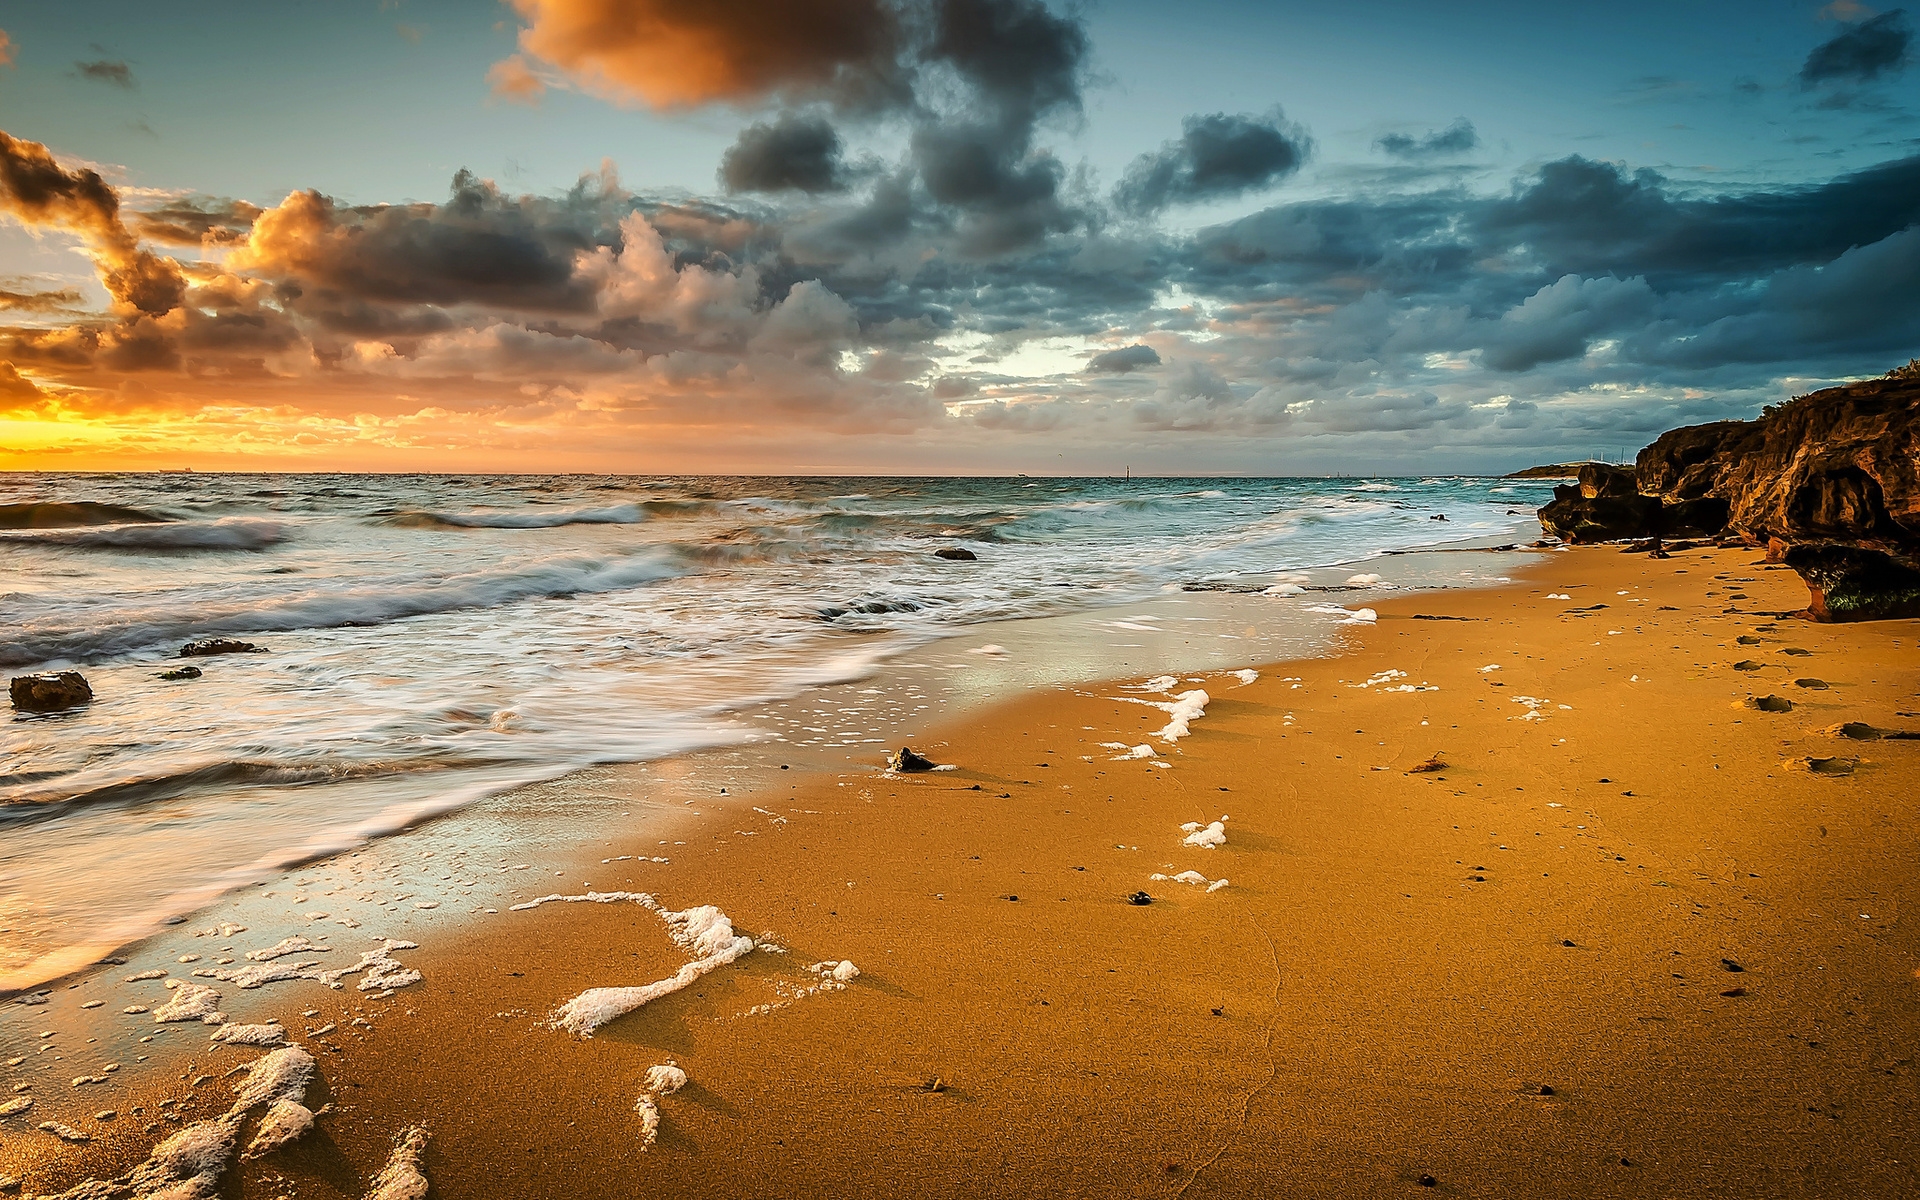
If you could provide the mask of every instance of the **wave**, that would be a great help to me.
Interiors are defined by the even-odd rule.
[[[254,518],[225,518],[206,522],[187,521],[140,524],[124,524],[72,529],[39,529],[0,533],[0,541],[18,544],[63,546],[90,549],[113,549],[143,551],[186,550],[258,550],[286,540],[289,535],[282,523]]]
[[[387,582],[322,590],[222,607],[216,602],[181,597],[173,605],[130,614],[115,621],[104,613],[76,612],[86,623],[68,628],[38,629],[16,625],[7,641],[0,641],[0,667],[60,660],[88,660],[199,637],[375,625],[401,619],[465,609],[486,609],[526,600],[623,590],[684,574],[664,553],[651,553],[611,561],[595,558],[554,559],[517,569],[478,572],[413,583]]]
[[[385,524],[406,527],[435,527],[520,529],[551,528],[575,524],[638,524],[648,519],[636,504],[623,504],[610,507],[539,512],[473,511],[466,512],[404,511],[385,517]]]
[[[166,522],[169,518],[126,506],[88,502],[32,502],[0,505],[0,528],[9,530],[66,528],[90,526]]]
[[[1361,492],[1397,492],[1403,489],[1392,484],[1380,482],[1365,482],[1355,486],[1351,490]]]

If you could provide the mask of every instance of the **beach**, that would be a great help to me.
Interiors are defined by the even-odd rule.
[[[1895,1196],[1913,1192],[1916,939],[1902,914],[1915,901],[1920,742],[1871,735],[1920,728],[1920,630],[1911,620],[1828,627],[1790,618],[1806,590],[1751,548],[1685,550],[1662,559],[1600,546],[1543,555],[1495,589],[1336,597],[1378,618],[1339,625],[1337,654],[1228,669],[1045,686],[926,729],[913,748],[953,770],[889,774],[875,752],[841,768],[733,770],[724,801],[697,764],[628,777],[636,801],[702,813],[608,829],[600,851],[511,879],[513,900],[643,891],[670,913],[714,905],[754,947],[731,958],[675,944],[659,911],[628,898],[483,912],[395,957],[423,978],[386,994],[296,980],[222,993],[233,1022],[275,1019],[318,1059],[317,1133],[228,1175],[230,1194],[361,1196],[403,1128],[429,1132],[425,1169],[436,1196],[1343,1195]],[[162,994],[138,957],[61,987],[26,1021],[8,1012],[2,1050],[41,1107],[0,1133],[27,1195],[130,1169],[169,1131],[227,1108],[226,1072],[255,1051],[204,1045],[193,1026],[87,1092],[66,1081],[94,1067],[72,1030]],[[667,980],[694,964],[689,983],[577,1038],[551,1019],[583,992]],[[32,1128],[78,1093],[120,1112],[74,1146]],[[672,1063],[690,1080],[676,1091],[648,1090],[648,1069]],[[635,1103],[646,1094],[659,1118],[650,1147]],[[181,1122],[151,1120],[170,1096]]]

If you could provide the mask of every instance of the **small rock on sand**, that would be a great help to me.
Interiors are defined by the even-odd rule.
[[[1792,702],[1784,697],[1770,694],[1765,696],[1749,698],[1747,703],[1751,707],[1760,711],[1777,713],[1791,711],[1793,707]]]
[[[1829,686],[1825,681],[1815,678],[1801,678],[1794,681],[1796,686],[1810,690],[1827,690]]]
[[[888,763],[890,769],[904,773],[932,771],[938,765],[909,748],[903,746],[897,753],[889,756]]]

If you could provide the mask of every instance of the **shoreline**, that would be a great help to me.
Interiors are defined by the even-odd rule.
[[[1100,741],[1140,744],[1167,716],[1114,685],[1050,688],[1006,701],[917,747],[960,768],[931,776],[771,775],[749,793],[764,824],[677,850],[657,879],[635,879],[671,907],[717,903],[745,933],[771,930],[790,955],[754,955],[577,1042],[538,1021],[580,989],[661,978],[686,961],[639,906],[556,905],[486,918],[474,938],[400,954],[427,977],[380,1004],[291,982],[240,995],[285,1011],[349,1017],[320,1066],[339,1109],[323,1122],[330,1172],[312,1145],[281,1152],[277,1176],[294,1195],[355,1195],[340,1169],[375,1170],[397,1125],[422,1120],[436,1137],[427,1169],[441,1195],[627,1193],[636,1172],[675,1192],[722,1195],[773,1178],[790,1194],[828,1194],[836,1180],[919,1194],[1170,1194],[1294,1187],[1356,1195],[1433,1176],[1475,1194],[1528,1194],[1524,1180],[1625,1195],[1653,1189],[1811,1195],[1814,1181],[1865,1196],[1911,1182],[1910,1123],[1892,1122],[1858,1166],[1807,1157],[1780,1109],[1747,1124],[1728,1095],[1767,1096],[1722,1061],[1744,1005],[1777,1022],[1837,1000],[1824,966],[1861,966],[1870,950],[1900,963],[1839,996],[1874,1023],[1812,1040],[1853,1055],[1910,1037],[1914,940],[1898,920],[1914,835],[1886,827],[1880,847],[1860,846],[1842,816],[1879,831],[1916,779],[1920,743],[1838,743],[1808,718],[1919,726],[1888,680],[1915,664],[1913,621],[1833,628],[1713,611],[1701,567],[1747,580],[1754,603],[1799,592],[1792,575],[1763,577],[1749,550],[1693,550],[1659,563],[1602,548],[1549,556],[1505,588],[1368,599],[1382,616],[1334,657],[1292,662],[1244,687],[1218,672],[1201,683],[1215,698],[1156,767],[1100,750]],[[1808,799],[1821,805],[1818,850],[1849,886],[1870,881],[1890,901],[1815,964],[1810,928],[1766,950],[1741,937],[1788,907],[1807,925],[1806,846],[1766,841]],[[1888,1076],[1816,1066],[1782,1052],[1773,1039],[1736,1046],[1772,1072],[1863,1110],[1912,1091],[1912,1075],[1886,1051]],[[1792,687],[1779,667],[1734,675],[1731,656],[1785,648],[1788,634],[1832,680],[1785,715],[1730,709],[1727,688]],[[1722,1162],[1713,1176],[1669,1151],[1731,1132],[1803,1172],[1794,1187]],[[639,1076],[670,1056],[695,1082],[671,1099],[653,1152],[632,1146]],[[116,1135],[29,1176],[42,1191],[139,1159],[141,1138]],[[806,982],[804,964],[840,958],[861,967],[851,986],[742,1015]],[[1845,778],[1783,770],[1781,734],[1793,751],[1842,749],[1868,760]],[[1727,794],[1733,772],[1761,829],[1678,808],[1684,798]],[[1553,587],[1635,592],[1604,611],[1539,599]],[[1178,824],[1229,815],[1219,850],[1181,847]],[[1553,1176],[1544,1156],[1583,1129],[1591,1150],[1572,1176]],[[1651,1114],[1700,1078],[1722,1090],[1709,1108],[1679,1104],[1658,1130]],[[1717,996],[1714,952],[1745,965],[1746,996]],[[1148,877],[1172,866],[1232,880],[1221,892]],[[564,1156],[624,1173],[589,1187],[555,1165]],[[1627,646],[1652,665],[1645,681],[1605,680]],[[1820,1130],[1852,1134],[1867,1118],[1822,1113]],[[1525,1174],[1483,1142],[1526,1143]],[[1448,770],[1404,774],[1437,748]],[[1659,940],[1686,969],[1654,971]],[[1532,884],[1507,855],[1547,868]],[[1414,608],[1470,620],[1413,622]],[[890,1160],[905,1145],[923,1154],[921,1166]],[[1648,1028],[1673,1034],[1656,1055]]]
[[[727,701],[705,713],[692,745],[666,753],[588,763],[503,766],[496,781],[463,777],[452,784],[438,783],[433,772],[398,778],[406,799],[362,811],[353,825],[311,830],[308,843],[275,848],[160,900],[146,916],[129,916],[80,945],[65,946],[0,972],[0,1004],[12,996],[62,984],[84,974],[104,958],[137,954],[144,944],[184,920],[196,920],[248,890],[488,803],[511,802],[516,795],[661,762],[710,756],[783,754],[807,768],[824,768],[833,758],[801,737],[782,739],[777,713],[844,689],[886,697],[861,703],[898,709],[867,717],[874,744],[915,735],[922,687],[952,712],[977,710],[1033,686],[1101,677],[1130,668],[1132,656],[1095,643],[1112,615],[1128,609],[1164,609],[1173,621],[1230,621],[1245,614],[1245,634],[1263,648],[1236,657],[1247,661],[1279,651],[1289,656],[1327,645],[1326,620],[1303,611],[1311,595],[1293,606],[1294,623],[1276,619],[1274,598],[1254,600],[1261,607],[1241,614],[1236,609],[1255,588],[1189,587],[1044,616],[1007,618],[932,635],[848,635],[845,648],[804,667],[819,677],[790,691]],[[1231,654],[1171,648],[1173,628],[1154,633],[1135,624],[1127,636],[1143,643],[1141,656],[1165,667],[1170,656],[1196,665]],[[1359,594],[1337,582],[1355,565],[1392,561],[1385,552],[1282,574],[1319,580],[1308,592]],[[1456,556],[1492,552],[1494,538],[1470,538],[1417,550],[1450,565]],[[1429,566],[1416,582],[1398,590],[1426,591],[1461,586]],[[1181,615],[1167,605],[1204,604],[1211,594],[1214,601],[1205,619]],[[966,658],[953,648],[971,640],[1003,652]],[[582,817],[581,825],[605,818],[605,813]],[[932,683],[912,677],[928,667]]]

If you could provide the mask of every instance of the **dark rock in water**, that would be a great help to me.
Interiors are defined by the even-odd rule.
[[[939,765],[906,747],[902,747],[897,753],[888,757],[888,765],[890,769],[904,773],[932,771]]]
[[[1760,711],[1771,712],[1787,712],[1792,710],[1793,706],[1792,702],[1785,697],[1770,694],[1766,696],[1750,698],[1748,702],[1749,706]]]
[[[821,619],[831,621],[848,614],[882,614],[896,612],[918,612],[923,607],[919,603],[909,600],[882,601],[876,600],[855,603],[844,607],[832,606],[817,610]]]
[[[221,638],[214,638],[191,642],[184,645],[179,652],[179,657],[200,657],[239,653],[268,653],[267,648],[247,642]]]
[[[1920,617],[1920,554],[1899,557],[1874,548],[1831,545],[1795,545],[1785,551],[1784,562],[1801,576],[1810,591],[1808,613],[1820,621],[1852,621]]]
[[[44,502],[0,505],[0,529],[41,529],[141,523],[162,523],[168,519],[133,508],[90,502]]]
[[[1758,421],[1717,423],[1669,431],[1640,453],[1636,466],[1639,489],[1673,505],[1713,500],[1728,505],[1726,525],[1748,545],[1766,546],[1768,562],[1785,562],[1801,575],[1811,593],[1807,614],[1820,621],[1852,621],[1920,616],[1920,376],[1898,370],[1884,377],[1808,394],[1768,409]]]
[[[63,671],[16,677],[11,678],[9,690],[12,707],[22,712],[43,713],[62,711],[88,704],[93,698],[92,689],[84,677],[77,672]]]
[[[954,561],[976,561],[977,557],[973,552],[963,547],[942,547],[934,551],[935,556],[942,559]]]
[[[1432,514],[1429,519],[1435,521],[1448,521],[1448,518],[1443,514]]]
[[[174,681],[198,679],[202,677],[202,672],[199,668],[192,666],[184,667],[159,673],[156,677],[165,681]]]

